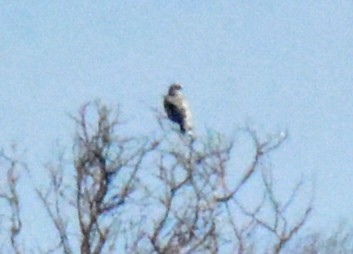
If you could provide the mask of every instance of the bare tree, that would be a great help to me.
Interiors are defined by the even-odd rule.
[[[170,124],[163,115],[158,114],[157,118],[161,132],[153,135],[137,137],[124,134],[124,124],[119,111],[114,112],[100,102],[83,105],[77,116],[71,116],[76,126],[71,159],[67,154],[60,154],[57,161],[46,165],[49,181],[47,186],[36,187],[36,192],[52,222],[57,235],[57,242],[51,244],[51,249],[42,249],[40,253],[90,254],[111,253],[149,253],[172,254],[201,253],[236,253],[241,254],[264,253],[283,253],[295,234],[299,232],[307,221],[312,209],[311,198],[295,218],[291,217],[289,211],[298,209],[297,197],[302,189],[303,181],[299,181],[286,198],[276,192],[275,183],[269,162],[271,154],[280,148],[288,135],[280,133],[262,139],[250,126],[245,129],[246,136],[252,143],[252,153],[245,168],[239,168],[233,161],[237,156],[236,141],[212,130],[205,136],[191,137],[182,135],[177,131],[170,131]],[[13,249],[16,253],[20,253],[16,240],[16,236],[21,228],[20,217],[14,217]],[[253,195],[255,187],[258,198],[244,198]],[[17,208],[12,211],[14,215],[19,214],[18,201]]]
[[[353,253],[353,231],[347,222],[345,222],[338,225],[337,228],[332,231],[326,230],[328,231],[317,233],[312,233],[305,236],[301,237],[296,241],[292,245],[288,252],[288,253],[293,254],[297,253],[310,254],[328,254],[333,253],[346,254]]]
[[[164,253],[252,253],[256,232],[266,230],[276,237],[271,246],[261,246],[266,252],[275,253],[280,253],[283,248],[302,227],[307,220],[313,206],[310,199],[299,220],[291,222],[286,213],[292,206],[303,182],[298,183],[282,206],[274,193],[271,170],[264,171],[265,159],[285,141],[287,135],[283,133],[278,134],[261,141],[255,131],[250,128],[245,128],[254,145],[254,154],[249,166],[239,175],[237,183],[231,176],[232,171],[242,172],[233,168],[230,162],[232,155],[234,142],[227,140],[219,134],[214,133],[205,140],[199,142],[185,139],[180,135],[178,140],[172,139],[159,154],[159,169],[156,175],[163,187],[163,191],[155,195],[161,206],[163,211],[156,223],[149,238],[155,252]],[[241,195],[241,191],[246,189],[246,185],[255,178],[258,171],[262,186],[257,186],[257,192],[263,192],[263,197],[254,210],[249,210],[248,205],[241,203],[238,199]],[[269,206],[273,213],[262,218],[260,216]],[[265,253],[257,249],[256,253]],[[254,235],[252,239],[248,239],[250,235]],[[181,145],[176,145],[179,140]]]
[[[74,146],[73,179],[63,180],[65,169],[60,165],[48,168],[51,182],[51,187],[45,191],[38,189],[36,190],[56,228],[60,239],[58,246],[65,253],[75,253],[75,249],[69,239],[68,225],[70,220],[63,217],[63,210],[70,205],[76,214],[74,218],[79,230],[71,235],[79,235],[80,253],[91,254],[106,253],[114,250],[119,242],[116,237],[123,235],[122,230],[133,220],[127,218],[129,207],[128,200],[133,197],[137,187],[137,174],[141,167],[142,161],[156,145],[155,143],[150,144],[147,140],[116,135],[116,128],[120,127],[119,116],[113,117],[111,112],[105,107],[99,104],[87,104],[82,107],[78,116],[72,117],[76,124],[77,128]],[[90,115],[90,108],[94,108],[96,115]],[[92,116],[97,118],[92,121],[86,119]]]
[[[1,211],[0,209],[1,217],[1,224],[6,225],[6,230],[2,225],[2,235],[6,235],[4,241],[10,240],[10,249],[6,249],[7,244],[2,244],[4,249],[0,252],[8,252],[11,248],[13,253],[19,254],[22,253],[22,246],[19,240],[19,235],[22,229],[22,222],[20,205],[20,201],[18,189],[19,175],[20,171],[26,166],[19,161],[20,160],[14,159],[16,156],[15,146],[13,146],[13,150],[14,154],[12,156],[8,156],[5,152],[1,151],[0,154],[0,171],[3,181],[1,182],[0,189],[0,197]]]

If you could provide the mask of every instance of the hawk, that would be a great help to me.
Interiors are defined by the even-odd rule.
[[[186,101],[181,92],[182,84],[175,83],[169,86],[168,94],[164,96],[164,108],[166,112],[169,119],[179,125],[181,133],[183,134],[187,133],[192,135],[191,114],[189,108]]]

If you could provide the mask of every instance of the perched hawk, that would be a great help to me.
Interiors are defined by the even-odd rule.
[[[188,105],[181,92],[182,86],[176,83],[170,86],[169,89],[168,94],[164,96],[164,107],[166,112],[169,119],[179,125],[181,133],[185,133],[192,134],[191,115]]]

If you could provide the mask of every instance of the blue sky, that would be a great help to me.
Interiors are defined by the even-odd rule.
[[[196,131],[202,134],[208,128],[228,134],[250,122],[265,133],[285,129],[289,129],[290,139],[273,157],[274,170],[285,188],[288,182],[293,182],[301,175],[314,180],[316,185],[315,213],[312,219],[313,227],[331,225],[344,219],[352,223],[353,140],[353,1],[332,1],[98,1],[2,1],[0,12],[0,146],[6,149],[12,141],[27,151],[25,157],[30,163],[40,165],[54,157],[54,145],[56,141],[68,144],[74,133],[73,125],[66,114],[74,114],[83,103],[99,98],[112,106],[120,105],[133,133],[145,133],[158,128],[148,107],[161,107],[161,98],[170,83],[176,81],[183,83],[193,112]],[[40,167],[35,167],[34,171],[41,172]]]

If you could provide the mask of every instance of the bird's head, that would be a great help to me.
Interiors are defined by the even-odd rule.
[[[177,94],[182,89],[182,85],[178,83],[174,83],[170,85],[168,93],[171,96],[173,96]]]

